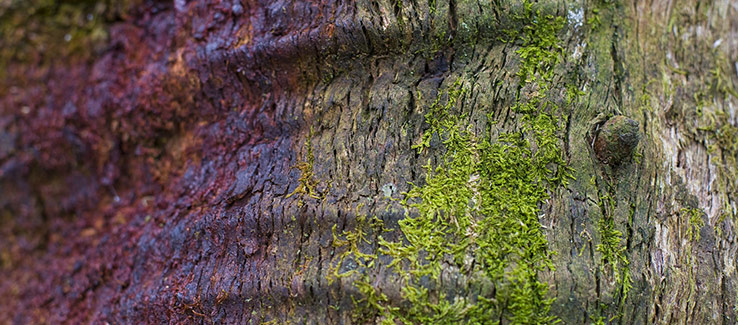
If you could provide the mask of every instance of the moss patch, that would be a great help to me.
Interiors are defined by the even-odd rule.
[[[319,182],[315,179],[313,166],[314,164],[314,156],[311,141],[313,134],[312,127],[309,134],[304,144],[305,151],[306,151],[304,159],[292,167],[300,170],[299,184],[296,189],[285,197],[288,198],[296,194],[303,194],[315,199],[321,199],[325,198],[325,195],[318,192],[316,188]]]
[[[563,18],[543,14],[525,0],[525,14],[520,17],[525,27],[515,36],[520,45],[521,69],[518,74],[522,85],[535,85],[536,93],[519,97],[513,109],[521,127],[517,131],[496,135],[475,133],[457,107],[468,91],[459,80],[449,86],[444,101],[440,94],[425,116],[428,127],[414,148],[422,155],[441,155],[437,160],[427,158],[425,184],[413,185],[400,201],[406,212],[398,224],[399,240],[391,240],[380,234],[378,244],[368,241],[367,228],[379,233],[385,233],[376,222],[368,225],[366,217],[360,217],[354,230],[334,235],[334,246],[347,248],[339,257],[330,278],[349,277],[362,296],[355,299],[359,316],[377,318],[388,325],[400,321],[406,323],[496,323],[503,319],[516,324],[549,324],[558,320],[549,313],[552,299],[547,298],[548,284],[539,280],[539,273],[554,269],[548,243],[539,220],[541,213],[539,205],[549,197],[548,190],[566,184],[570,173],[564,162],[560,144],[562,117],[557,106],[548,99],[556,65],[560,62],[562,53],[557,34],[564,23]],[[377,258],[386,258],[391,262],[385,267],[400,280],[402,302],[391,301],[373,282],[369,274],[377,274]],[[444,145],[439,153],[432,152],[431,143],[437,139]],[[443,276],[449,274],[464,285],[447,284]],[[367,246],[378,245],[377,254],[365,250]]]
[[[621,231],[616,228],[614,215],[615,205],[614,194],[600,194],[598,205],[603,215],[598,221],[598,232],[601,238],[600,243],[596,246],[596,250],[601,254],[601,261],[600,266],[603,272],[610,274],[614,277],[615,281],[618,285],[618,293],[620,307],[624,303],[632,286],[632,280],[629,265],[630,263],[626,255],[626,247],[622,245],[623,235]],[[631,210],[631,219],[634,212]]]
[[[700,231],[705,224],[703,218],[704,213],[702,210],[695,208],[681,208],[680,211],[680,218],[686,222],[687,226],[687,237],[692,241],[699,241],[700,237]]]

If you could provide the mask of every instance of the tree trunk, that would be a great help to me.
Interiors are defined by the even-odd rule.
[[[738,124],[738,5],[730,1],[536,1],[268,1],[264,0],[44,2],[12,0],[0,5],[0,255],[0,323],[181,323],[491,323],[736,324],[738,307],[737,264]]]

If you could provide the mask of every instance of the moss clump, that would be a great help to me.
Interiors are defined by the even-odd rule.
[[[457,106],[467,92],[459,80],[449,87],[444,102],[440,94],[424,116],[429,127],[414,148],[421,154],[431,154],[431,139],[440,139],[443,146],[436,164],[430,158],[424,167],[426,171],[425,185],[412,185],[401,201],[406,213],[405,218],[398,222],[400,240],[389,240],[379,235],[378,254],[391,260],[388,266],[400,280],[402,303],[390,302],[380,288],[374,287],[367,275],[378,256],[361,250],[358,244],[366,238],[361,226],[334,238],[334,245],[348,248],[340,257],[331,277],[351,277],[354,285],[362,294],[358,307],[363,316],[377,317],[384,323],[471,323],[482,324],[497,323],[501,320],[517,324],[547,324],[557,322],[556,317],[549,314],[552,299],[547,298],[548,285],[538,279],[539,273],[554,269],[548,244],[541,225],[539,204],[549,198],[548,189],[566,184],[570,173],[564,162],[559,144],[561,135],[559,109],[546,99],[553,79],[552,70],[561,58],[556,33],[563,24],[563,18],[543,15],[526,1],[525,28],[519,38],[521,42],[521,84],[534,83],[539,91],[535,96],[519,99],[514,108],[521,126],[517,131],[495,136],[474,133],[466,121],[466,115],[458,113]],[[358,262],[358,269],[340,270],[346,257]],[[449,285],[442,280],[444,274],[450,274],[465,286]]]
[[[533,3],[529,1],[524,1],[524,10],[522,16],[516,17],[525,23],[520,34],[516,35],[523,42],[523,46],[517,51],[522,60],[520,69],[518,74],[525,83],[530,83],[535,82],[540,79],[543,81],[538,85],[548,87],[554,75],[554,68],[560,61],[563,53],[563,49],[557,36],[558,32],[565,26],[565,19],[559,16],[547,15],[541,13],[540,9],[537,10],[533,8]]]

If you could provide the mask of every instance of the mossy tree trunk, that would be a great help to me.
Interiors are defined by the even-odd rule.
[[[175,321],[245,323],[499,322],[504,323],[700,323],[733,324],[738,320],[737,243],[738,145],[738,6],[730,1],[509,1],[223,1],[208,1],[42,4],[32,11],[15,0],[1,6],[3,45],[0,66],[6,68],[0,86],[0,270],[1,323],[106,321],[127,323]],[[608,143],[595,145],[608,120],[623,119],[637,134],[608,133]],[[36,37],[59,32],[40,28],[47,17],[70,32],[61,37]],[[29,50],[27,42],[43,45]]]

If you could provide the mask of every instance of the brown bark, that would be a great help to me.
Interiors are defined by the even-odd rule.
[[[1,24],[2,47],[16,50],[0,55],[5,72],[0,83],[0,198],[0,323],[160,323],[164,322],[241,323],[351,323],[359,294],[350,277],[331,282],[329,276],[343,247],[336,247],[333,232],[356,229],[358,216],[376,216],[391,228],[406,215],[396,198],[425,180],[427,159],[438,163],[442,145],[433,139],[431,155],[412,148],[429,128],[424,116],[435,99],[458,80],[467,88],[457,107],[473,132],[484,133],[491,112],[496,133],[521,129],[521,117],[510,107],[535,91],[519,82],[521,41],[511,41],[509,32],[520,32],[521,1],[178,1],[130,1],[123,5],[59,2],[34,14],[14,1],[0,5],[0,20],[16,23]],[[569,105],[563,93],[550,96],[566,116],[557,140],[576,179],[550,192],[550,199],[539,204],[540,222],[556,269],[539,272],[538,278],[550,285],[551,314],[568,324],[604,322],[624,324],[663,323],[735,323],[738,300],[735,221],[738,172],[737,91],[738,7],[729,1],[654,1],[647,4],[640,1],[552,1],[535,5],[545,13],[568,18],[560,36],[564,59],[555,69],[555,84],[573,84],[584,94]],[[640,138],[633,158],[611,167],[598,160],[592,146],[599,118],[608,114],[624,115],[638,122]],[[617,246],[622,248],[633,287],[624,295],[622,275],[597,247],[603,243],[603,222],[609,220],[622,234]],[[391,260],[380,256],[377,267],[368,271],[376,287],[400,307],[404,296],[396,274],[385,267]],[[83,40],[82,49],[74,49],[57,30],[44,29],[44,18],[74,16],[53,26]],[[460,279],[450,290],[459,296],[475,294]],[[362,249],[377,251],[378,234],[373,234]],[[403,239],[397,230],[382,237]]]

